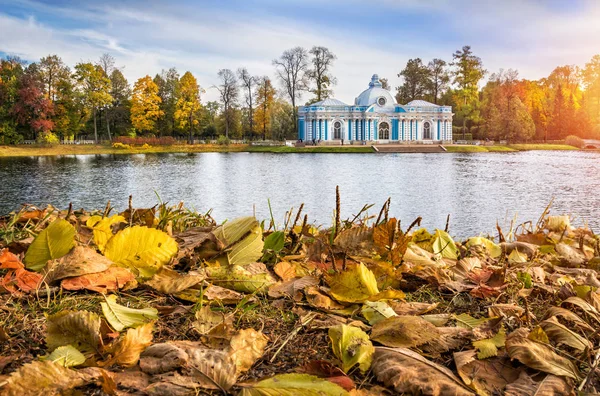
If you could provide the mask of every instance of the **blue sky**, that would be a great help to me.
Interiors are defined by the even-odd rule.
[[[236,69],[244,65],[253,74],[275,76],[270,62],[286,49],[299,45],[309,48],[314,45],[327,45],[338,57],[333,71],[338,80],[334,96],[349,103],[365,88],[374,72],[389,79],[394,87],[401,82],[397,75],[409,58],[420,57],[426,61],[436,57],[450,61],[452,53],[463,45],[470,45],[491,73],[503,68],[517,68],[522,77],[534,79],[546,76],[555,66],[567,64],[583,65],[595,54],[600,52],[600,0],[500,0],[375,0],[272,0],[148,1],[132,0],[110,1],[68,1],[0,0],[0,53],[17,55],[31,62],[51,53],[57,53],[71,66],[80,61],[95,61],[104,52],[112,54],[130,82],[146,74],[154,75],[162,69],[174,66],[182,73],[188,70],[197,76],[200,84],[207,90],[204,100],[216,99],[216,91],[208,88],[217,83],[217,71],[222,68]]]

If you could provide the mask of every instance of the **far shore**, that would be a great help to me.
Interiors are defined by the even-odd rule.
[[[355,145],[337,146],[298,147],[280,146],[253,146],[245,144],[238,144],[222,145],[210,144],[159,146],[145,147],[117,148],[107,145],[97,144],[99,145],[66,145],[46,146],[34,145],[0,146],[0,157],[47,156],[74,155],[116,154],[141,154],[164,153],[192,153],[215,152],[242,152],[287,153],[377,153],[370,145],[362,146]],[[446,152],[459,153],[510,152],[536,150],[580,150],[573,146],[558,144],[512,144],[508,145],[478,146],[472,145],[445,145]]]

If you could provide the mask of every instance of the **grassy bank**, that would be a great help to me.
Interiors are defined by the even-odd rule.
[[[307,147],[300,148],[284,146],[271,147],[267,146],[249,146],[243,151],[252,152],[262,152],[285,153],[373,153],[375,152],[371,146],[329,146]]]
[[[544,150],[578,150],[578,148],[569,145],[553,144],[513,144],[509,145],[480,146],[466,145],[451,145],[445,146],[448,152],[463,152],[467,153],[488,152],[510,152],[521,151]]]

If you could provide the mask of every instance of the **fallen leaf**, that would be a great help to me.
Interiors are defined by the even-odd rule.
[[[50,361],[34,361],[21,367],[10,375],[6,382],[6,385],[0,389],[3,396],[19,396],[58,395],[69,394],[71,389],[82,386],[95,380],[101,376],[101,370],[97,368],[89,368],[75,371]]]
[[[417,353],[405,348],[398,348],[376,347],[373,359],[372,369],[377,379],[401,394],[421,394],[437,396],[442,395],[454,395],[458,396],[473,395],[472,391],[465,386],[450,370],[427,359]]]
[[[458,249],[454,241],[450,235],[446,232],[441,230],[436,230],[435,233],[432,247],[434,253],[439,254],[445,258],[456,260],[458,259]]]
[[[212,267],[206,269],[209,277],[209,281],[217,285],[237,291],[249,293],[264,292],[276,281],[267,270],[265,264],[256,262],[245,266],[241,266],[237,265],[224,267]]]
[[[374,302],[366,301],[363,305],[361,312],[363,316],[369,323],[369,324],[373,325],[387,318],[397,315],[387,302]]]
[[[71,345],[64,346],[57,347],[50,355],[43,359],[60,365],[64,367],[70,367],[77,366],[83,364],[86,360],[86,358],[81,352]]]
[[[175,294],[198,284],[204,280],[205,276],[199,273],[195,274],[182,274],[172,269],[163,266],[149,281],[144,282],[144,284],[162,293],[169,294]]]
[[[487,396],[502,394],[507,384],[510,384],[516,381],[524,369],[513,367],[507,357],[495,357],[483,360],[477,360],[475,350],[469,350],[461,352],[457,352],[453,354],[455,364],[459,375],[466,385],[477,392],[478,395]]]
[[[540,326],[551,340],[560,345],[567,345],[581,352],[593,348],[592,344],[587,340],[564,325],[559,322],[555,316],[541,322]]]
[[[498,348],[504,347],[506,338],[505,330],[501,327],[500,330],[495,336],[491,338],[481,339],[473,342],[473,346],[479,351],[477,355],[478,359],[484,359],[498,355]]]
[[[126,307],[118,304],[116,295],[109,295],[101,305],[104,316],[113,329],[119,332],[128,327],[134,328],[152,320],[158,320],[158,311],[154,308],[135,309]]]
[[[273,298],[290,297],[297,301],[302,300],[302,291],[306,288],[313,286],[317,286],[319,283],[319,279],[313,276],[304,276],[306,277],[292,279],[281,283],[277,283],[270,286],[268,293],[269,297]]]
[[[337,300],[344,302],[362,302],[366,300],[370,297],[379,293],[375,276],[364,264],[360,263],[356,265],[349,266],[346,270],[329,277],[328,282],[331,288],[330,294]]]
[[[63,311],[47,317],[46,342],[48,350],[54,350],[59,347],[64,346],[71,345],[84,354],[88,356],[97,353],[102,345],[100,334],[101,321],[99,316],[94,313],[87,311]]]
[[[298,372],[315,376],[326,379],[328,381],[338,385],[348,391],[355,389],[355,382],[350,378],[340,369],[328,361],[320,360],[313,360],[297,369]]]
[[[223,246],[219,246],[219,242],[211,231],[211,228],[205,227],[193,227],[173,236],[179,245],[179,250],[175,260],[178,262],[185,257],[190,258],[193,256],[198,259],[205,259],[219,254],[220,250]]]
[[[237,375],[250,369],[255,362],[263,355],[269,339],[259,331],[250,328],[240,330],[237,334],[232,337],[229,348],[227,350],[229,355],[235,363]]]
[[[440,336],[438,329],[431,323],[417,316],[394,316],[376,323],[373,327],[371,334],[371,339],[389,347],[415,347],[429,342]]]
[[[223,246],[229,247],[226,254],[228,265],[244,265],[253,263],[257,261],[262,257],[264,244],[262,237],[262,229],[257,220],[253,217],[242,217],[227,222],[213,231],[213,233]]]
[[[104,217],[97,215],[90,217],[86,222],[86,226],[93,230],[93,239],[100,252],[103,252],[107,243],[113,236],[113,225],[127,222],[124,216],[116,215],[108,217]]]
[[[534,341],[527,338],[528,330],[523,327],[512,332],[506,339],[505,346],[509,356],[513,359],[516,359],[525,365],[534,369],[559,376],[565,376],[576,380],[580,379],[580,375],[579,371],[572,362],[565,358],[560,356],[554,352],[548,346]]]
[[[39,271],[43,269],[49,260],[57,259],[67,254],[75,245],[75,238],[76,230],[68,221],[61,219],[57,219],[40,232],[29,247],[25,255],[24,261],[28,270]]]
[[[468,248],[472,246],[479,245],[483,246],[486,250],[489,255],[493,258],[497,258],[501,256],[502,252],[501,247],[490,240],[486,238],[480,237],[473,237],[468,239],[466,246]]]
[[[534,381],[527,373],[521,372],[520,377],[514,382],[507,385],[504,394],[506,396],[527,396],[550,395],[572,395],[575,387],[570,379],[549,374],[539,382]]]
[[[289,262],[285,261],[281,261],[275,265],[273,269],[276,274],[284,281],[292,280],[297,277],[296,270],[296,266]]]
[[[61,287],[66,290],[80,290],[85,289],[105,294],[109,292],[116,291],[120,289],[133,289],[138,285],[134,275],[127,269],[122,267],[112,266],[105,271],[97,273],[90,274],[64,279],[61,282]]]
[[[328,334],[332,344],[332,348],[335,355],[342,363],[342,370],[347,373],[354,366],[358,364],[361,372],[364,373],[371,367],[372,356],[374,349],[368,335],[363,331],[357,327],[345,325],[338,325],[330,328]]]
[[[151,345],[152,341],[153,322],[149,322],[136,328],[130,328],[124,336],[112,347],[108,351],[112,356],[106,361],[101,364],[106,367],[116,364],[126,367],[130,367],[135,366],[138,362],[141,354],[145,349]]]
[[[250,387],[243,387],[238,396],[294,396],[298,395],[311,396],[345,396],[349,394],[341,387],[324,379],[314,376],[306,374],[280,374],[273,377],[261,381],[254,384]]]
[[[104,252],[105,256],[118,265],[129,269],[142,278],[150,278],[164,265],[168,263],[177,252],[178,246],[174,239],[162,231],[155,229],[139,226],[134,226],[123,230],[119,232],[108,241]]]
[[[46,278],[48,283],[70,277],[74,277],[106,271],[113,264],[112,261],[99,254],[92,248],[80,246],[76,246],[67,254],[60,259],[49,262],[47,267]]]

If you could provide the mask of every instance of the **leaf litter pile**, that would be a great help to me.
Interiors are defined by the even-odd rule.
[[[0,395],[108,394],[167,395],[225,394],[254,395],[354,395],[405,394],[446,395],[565,395],[580,392],[595,393],[600,387],[600,351],[599,238],[588,229],[572,227],[567,216],[550,216],[547,208],[537,223],[525,223],[504,234],[499,227],[496,238],[477,236],[460,241],[452,239],[447,229],[430,231],[420,227],[420,218],[407,228],[388,216],[389,199],[377,217],[367,215],[367,205],[353,219],[339,220],[339,194],[337,215],[331,228],[314,228],[300,210],[288,213],[283,227],[248,216],[217,225],[209,215],[186,210],[182,205],[129,210],[112,215],[110,205],[102,212],[25,208],[0,219]]]

